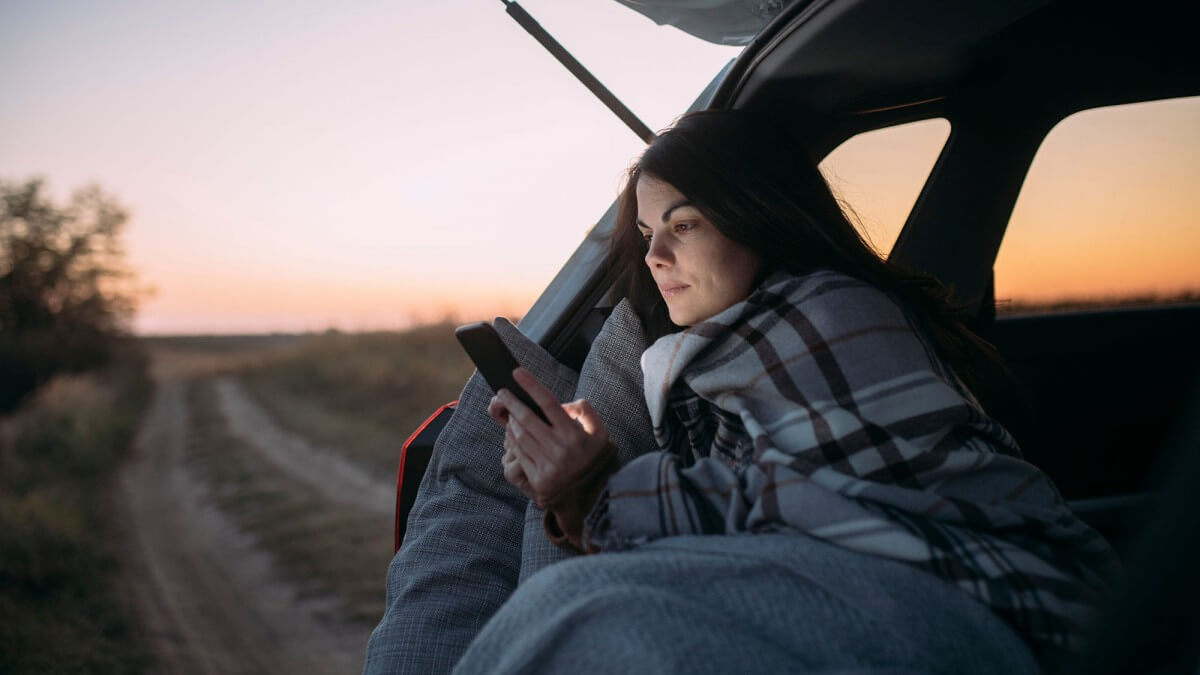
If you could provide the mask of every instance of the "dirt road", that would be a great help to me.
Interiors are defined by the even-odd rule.
[[[231,432],[256,448],[281,471],[310,486],[327,499],[380,515],[393,516],[395,507],[395,482],[372,478],[368,473],[348,460],[335,449],[321,447],[296,434],[280,428],[272,422],[267,413],[250,397],[236,379],[226,376],[217,380],[216,387],[221,411]]]
[[[337,621],[332,599],[300,598],[296,588],[283,581],[274,561],[207,499],[208,486],[189,469],[185,457],[189,418],[185,389],[192,378],[226,367],[229,360],[155,349],[153,367],[157,391],[136,440],[134,456],[119,476],[116,506],[129,552],[127,565],[132,574],[131,587],[162,673],[359,673],[369,629]]]

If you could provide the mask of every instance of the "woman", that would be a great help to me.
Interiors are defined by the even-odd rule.
[[[603,644],[622,644],[610,631],[668,642],[708,610],[722,617],[745,609],[743,626],[790,607],[817,625],[776,633],[793,620],[772,621],[735,639],[703,640],[704,649],[669,654],[647,670],[746,665],[781,670],[859,666],[952,672],[990,668],[999,673],[1054,662],[1075,648],[1114,559],[1105,541],[1070,513],[1047,477],[1023,460],[1009,433],[985,415],[966,385],[974,359],[987,358],[987,347],[961,325],[936,282],[904,273],[878,257],[860,238],[815,166],[782,129],[742,111],[708,111],[686,115],[650,146],[628,173],[613,242],[624,290],[656,341],[641,357],[657,448],[621,467],[601,421],[586,400],[561,405],[527,371],[515,374],[550,418],[545,425],[505,390],[492,399],[488,414],[506,425],[504,476],[546,511],[546,532],[557,544],[590,553],[624,551],[554,566],[553,581],[521,587],[470,648],[459,668],[469,672],[482,654],[502,647],[514,663],[577,663],[587,649],[572,651],[570,636],[553,631],[545,610],[547,586],[569,585],[591,598],[607,586],[577,579],[642,574],[642,568],[669,569],[640,587],[652,596],[678,581],[677,595],[660,599],[669,609],[645,627],[633,620],[637,599],[608,614],[601,599],[565,619]],[[713,587],[713,580],[738,584],[732,608]],[[557,635],[530,652],[520,634]],[[861,636],[900,635],[898,651]],[[858,636],[830,655],[821,652],[840,637]],[[783,578],[745,583],[748,570]],[[953,633],[970,647],[956,651],[944,641]]]

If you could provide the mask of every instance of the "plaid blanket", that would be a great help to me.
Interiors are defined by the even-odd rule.
[[[656,341],[642,356],[646,397],[659,450],[638,457],[613,476],[586,526],[591,545],[612,550],[671,535],[742,532],[800,532],[858,552],[904,561],[934,573],[986,604],[1023,636],[1042,661],[1055,661],[1076,649],[1116,558],[1105,540],[1068,510],[1056,488],[1042,472],[1022,459],[1013,437],[984,413],[974,397],[934,351],[912,319],[888,294],[860,281],[828,270],[800,277],[776,272],[746,300],[701,323]]]

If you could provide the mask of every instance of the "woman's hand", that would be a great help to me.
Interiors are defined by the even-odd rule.
[[[564,492],[603,454],[609,451],[609,438],[602,422],[592,406],[584,398],[563,405],[527,370],[519,368],[513,372],[514,378],[527,391],[549,420],[548,425],[510,392],[504,389],[491,399],[487,414],[506,426],[504,446],[506,451],[501,461],[505,478],[543,509],[559,500]]]

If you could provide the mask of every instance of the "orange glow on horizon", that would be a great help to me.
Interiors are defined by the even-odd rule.
[[[524,314],[536,299],[539,289],[492,285],[489,289],[473,283],[401,284],[336,287],[323,283],[257,283],[254,293],[247,293],[237,280],[210,280],[203,284],[177,278],[178,290],[172,294],[171,302],[147,302],[134,327],[139,335],[159,335],[207,333],[315,332],[333,329],[352,331],[395,330],[447,320],[456,323],[491,319],[502,316],[515,320]]]
[[[1069,117],[1052,130],[1035,157],[1014,210],[994,266],[996,297],[1021,302],[1046,302],[1066,299],[1121,298],[1149,296],[1162,298],[1200,289],[1200,177],[1200,97],[1088,110]]]
[[[1200,97],[1093,109],[1069,117],[1052,130],[1037,153],[1020,193],[994,267],[997,300],[1021,303],[1047,303],[1071,300],[1115,300],[1140,297],[1164,299],[1200,291],[1200,193]],[[937,119],[896,126],[855,136],[833,151],[822,163],[822,169],[840,197],[850,205],[870,239],[881,252],[889,252],[950,130],[946,120]]]

